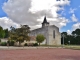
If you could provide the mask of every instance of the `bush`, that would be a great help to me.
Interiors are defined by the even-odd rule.
[[[8,40],[7,42],[9,45],[10,46],[14,46],[14,41],[12,40]]]
[[[1,44],[1,38],[0,40],[0,46]]]
[[[1,42],[1,46],[7,46],[7,43],[5,42]]]
[[[14,41],[12,39],[11,44],[10,46],[14,46]]]
[[[24,46],[28,46],[26,42],[24,45]]]
[[[38,46],[38,43],[34,43],[33,46]]]
[[[0,41],[1,43],[1,38]]]

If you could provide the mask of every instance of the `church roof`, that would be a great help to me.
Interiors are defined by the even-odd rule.
[[[48,23],[45,15],[44,20],[42,24],[46,23],[49,24],[49,21]]]

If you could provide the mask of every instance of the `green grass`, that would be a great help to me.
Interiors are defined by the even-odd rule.
[[[71,49],[80,50],[80,45],[64,45],[64,48],[69,49]],[[62,47],[63,49],[63,45],[41,45],[39,46],[46,47]]]
[[[70,49],[80,50],[80,45],[66,45],[63,47]]]

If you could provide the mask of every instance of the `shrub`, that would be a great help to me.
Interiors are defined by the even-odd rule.
[[[1,38],[0,40],[0,46],[1,44]]]
[[[34,43],[33,46],[38,46],[38,43]]]
[[[14,46],[14,41],[12,40],[11,42],[11,46]]]
[[[7,43],[5,42],[1,42],[1,46],[7,46]]]
[[[26,42],[24,45],[24,46],[28,46]]]
[[[0,41],[1,43],[1,38]]]
[[[36,40],[39,44],[39,46],[41,42],[42,43],[43,42],[45,38],[44,35],[40,34],[38,34],[36,38]]]
[[[14,41],[12,40],[8,40],[7,42],[9,45],[10,46],[14,46]]]

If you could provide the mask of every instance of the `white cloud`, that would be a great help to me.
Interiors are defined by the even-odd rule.
[[[76,14],[72,14],[71,18],[73,22],[77,22],[78,20],[75,15]]]
[[[73,30],[77,30],[75,29],[80,28],[80,23],[75,23],[77,24],[73,24],[72,29]]]
[[[58,11],[63,10],[64,10],[63,6],[65,5],[69,5],[70,3],[70,1],[66,0],[65,1],[61,0],[60,1],[52,0],[8,0],[8,2],[4,3],[3,10],[6,12],[10,19],[11,19],[15,22],[19,24],[26,24],[30,26],[30,27],[34,29],[34,28],[39,27],[40,27],[40,23],[41,23],[43,19],[42,18],[41,22],[37,20],[40,19],[46,14],[48,18],[51,18],[53,20],[49,21],[50,23],[60,27],[66,26],[68,19],[64,18],[65,17],[61,17],[59,16],[61,15],[57,13]],[[59,18],[53,18],[55,17],[59,17]],[[61,6],[63,7],[60,7]]]
[[[17,28],[19,27],[19,24],[18,24],[14,22],[10,19],[6,17],[2,17],[1,19],[0,17],[0,27],[1,25],[4,29],[8,28],[9,30],[11,26],[13,26]]]
[[[67,33],[70,35],[72,31],[71,30],[67,30]]]
[[[77,23],[72,25],[72,27],[69,31],[68,29],[67,32],[69,34],[73,33],[71,32],[77,30],[75,29],[80,29],[80,23],[79,22]]]
[[[72,9],[71,7],[69,13],[70,13],[74,14],[75,10],[78,10],[75,8]]]

